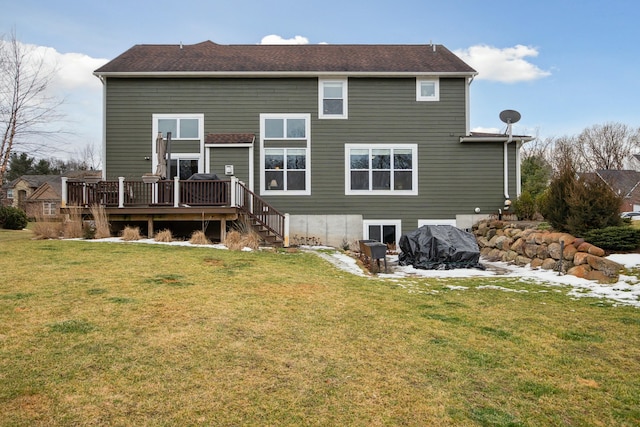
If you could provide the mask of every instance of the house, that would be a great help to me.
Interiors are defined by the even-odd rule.
[[[597,170],[595,175],[604,182],[613,192],[622,197],[623,202],[621,206],[621,212],[640,211],[640,171],[632,170]]]
[[[7,194],[6,201],[7,205],[15,207],[24,210],[30,218],[58,209],[54,206],[50,205],[42,205],[42,212],[34,207],[30,200],[36,191],[45,184],[58,182],[60,185],[60,176],[56,175],[23,175],[8,183],[6,187]],[[58,208],[59,206],[60,198],[58,198]]]
[[[69,178],[82,179],[100,174],[102,171],[71,171],[62,176],[58,175],[23,175],[10,182],[6,186],[6,197],[4,201],[7,206],[12,206],[23,210],[29,218],[52,218],[60,216],[62,202],[62,178],[69,179]]]
[[[156,221],[192,212],[191,219],[217,221],[220,214],[221,233],[237,216],[222,208],[237,206],[243,199],[230,190],[229,204],[212,209],[178,201],[180,190],[193,174],[211,174],[242,186],[253,199],[243,206],[254,213],[269,210],[268,218],[283,212],[286,236],[293,244],[311,241],[337,246],[363,239],[372,239],[395,245],[401,235],[424,224],[443,223],[469,229],[476,220],[504,209],[506,201],[519,195],[519,149],[531,137],[470,133],[469,87],[477,72],[442,45],[222,45],[207,41],[192,45],[136,45],[94,72],[104,85],[104,181],[113,183],[116,203],[107,209],[111,221],[146,221],[151,235]],[[147,190],[135,186],[142,175],[155,173],[167,177],[164,194],[153,187],[152,203],[135,208],[126,201]],[[174,201],[171,206],[160,203],[168,197]]]

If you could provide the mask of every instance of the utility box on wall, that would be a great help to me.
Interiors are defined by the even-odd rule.
[[[234,175],[234,166],[232,165],[225,165],[225,175],[230,176]]]

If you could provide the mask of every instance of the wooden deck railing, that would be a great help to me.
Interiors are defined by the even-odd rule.
[[[177,207],[184,206],[230,206],[230,181],[216,180],[207,181],[173,180],[162,180],[155,183],[146,183],[142,181],[130,181],[126,180],[110,181],[100,181],[96,183],[68,180],[67,185],[67,205],[89,206],[97,204],[107,207],[123,207],[160,205]]]
[[[91,182],[63,179],[63,206],[78,206],[89,207],[96,204],[106,207],[118,208],[133,207],[147,207],[151,209],[158,206],[179,207],[212,206],[222,206],[235,207],[250,220],[252,225],[262,232],[280,239],[288,247],[288,218],[249,189],[234,176],[229,180],[162,180],[152,183],[146,183],[142,181],[129,181],[122,177],[115,181],[105,181]]]

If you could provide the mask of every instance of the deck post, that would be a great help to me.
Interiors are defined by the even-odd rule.
[[[148,230],[147,237],[150,239],[154,237],[154,224],[153,215],[149,215],[148,218]]]
[[[118,208],[124,208],[124,183],[125,177],[118,177]]]
[[[234,176],[232,176],[230,182],[230,205],[231,207],[235,207],[237,206],[236,202],[237,192],[237,188],[238,178]]]
[[[174,178],[174,207],[179,207],[180,203],[180,192],[179,185],[180,179],[177,175]]]
[[[221,243],[225,243],[224,242],[226,238],[226,218],[222,218],[220,222],[220,235]]]
[[[62,186],[61,193],[62,191],[61,198],[61,206],[62,208],[66,208],[68,203],[68,187],[67,189],[68,182],[68,178],[66,177],[62,177],[61,180]]]
[[[285,247],[289,247],[289,234],[290,220],[290,216],[287,212],[284,215],[284,221],[283,242],[283,246]]]

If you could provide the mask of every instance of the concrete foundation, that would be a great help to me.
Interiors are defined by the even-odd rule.
[[[339,248],[343,248],[347,245],[352,248],[356,248],[358,240],[362,239],[362,225],[363,219],[362,215],[290,215],[289,229],[290,245],[324,245]]]

